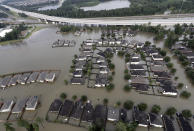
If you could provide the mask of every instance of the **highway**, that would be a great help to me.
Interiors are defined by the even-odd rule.
[[[159,24],[165,26],[171,26],[179,23],[180,24],[186,23],[187,24],[193,23],[194,25],[194,14],[188,14],[170,15],[159,15],[145,16],[141,16],[123,17],[115,17],[97,18],[86,18],[82,19],[74,18],[69,18],[50,16],[46,15],[32,12],[24,11],[13,8],[9,6],[3,5],[4,7],[8,8],[12,11],[16,12],[17,13],[24,13],[29,16],[32,17],[39,19],[42,19],[55,22],[66,23],[74,24],[87,25],[133,25],[138,24],[138,25],[142,24],[146,24],[150,23],[151,25],[155,26]]]

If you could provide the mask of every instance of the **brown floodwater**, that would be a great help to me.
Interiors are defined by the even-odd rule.
[[[70,80],[69,71],[71,65],[74,54],[79,54],[79,48],[82,41],[88,38],[96,39],[100,38],[100,32],[96,31],[90,32],[85,32],[80,36],[75,36],[71,33],[67,34],[57,34],[56,31],[58,30],[56,26],[51,26],[40,30],[36,32],[22,43],[18,44],[2,46],[0,48],[0,60],[1,64],[0,69],[0,74],[6,74],[14,72],[19,72],[31,70],[52,69],[60,69],[61,71],[59,76],[55,83],[51,84],[34,84],[21,86],[21,85],[9,88],[5,90],[0,90],[0,98],[13,98],[14,96],[18,98],[31,95],[41,95],[41,106],[38,110],[38,116],[45,118],[46,114],[51,103],[55,98],[59,98],[59,95],[63,92],[67,93],[69,100],[75,94],[79,97],[82,95],[87,95],[94,105],[102,102],[104,98],[109,98],[109,105],[113,106],[117,101],[123,102],[127,100],[132,100],[137,104],[141,102],[147,103],[149,107],[146,111],[150,111],[150,109],[153,104],[157,104],[161,105],[163,113],[170,105],[176,107],[178,111],[185,109],[189,109],[194,110],[194,106],[192,103],[194,100],[194,88],[186,77],[183,69],[176,59],[171,59],[177,69],[177,73],[176,74],[179,78],[178,82],[182,82],[189,87],[185,90],[191,91],[192,95],[188,100],[181,99],[180,97],[175,98],[167,97],[146,95],[140,94],[132,90],[131,92],[127,93],[123,91],[124,85],[128,83],[123,79],[125,66],[124,60],[116,56],[113,57],[113,61],[116,65],[115,70],[116,74],[115,74],[113,83],[115,84],[115,88],[112,92],[108,92],[104,89],[96,89],[86,88],[86,86],[65,85],[64,82],[65,79]],[[52,130],[61,131],[63,130],[68,131],[85,131],[86,129],[78,127],[74,127],[69,125],[43,122],[44,128],[40,127],[40,131],[54,131]],[[62,39],[75,40],[77,43],[75,47],[51,48],[52,43],[58,39]],[[134,38],[143,42],[147,40],[153,42],[153,37],[149,34],[140,33]],[[158,47],[162,47],[164,41],[158,42],[160,43],[155,43]],[[146,128],[138,128],[137,131],[142,131],[147,130]],[[19,128],[16,126],[16,131],[23,131],[23,128]],[[0,130],[4,131],[3,124],[0,124]],[[153,131],[160,131],[163,129],[155,129],[154,127]]]

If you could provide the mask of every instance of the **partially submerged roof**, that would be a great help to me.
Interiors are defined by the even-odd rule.
[[[94,112],[94,108],[92,104],[90,103],[86,103],[82,117],[81,121],[89,122],[93,122]]]
[[[1,108],[0,112],[10,112],[12,107],[14,104],[14,100],[6,100],[8,101],[4,101],[3,106]]]
[[[108,107],[108,112],[107,119],[110,121],[119,121],[119,117],[120,113],[119,114],[120,110],[118,108],[110,107]]]
[[[74,106],[74,102],[69,100],[65,100],[64,104],[63,104],[59,113],[60,117],[61,116],[69,117],[71,113]]]
[[[80,120],[84,109],[84,103],[80,100],[76,102],[75,103],[74,107],[72,111],[71,118],[77,119]]]
[[[161,117],[158,115],[153,113],[149,113],[149,116],[150,124],[157,127],[162,127],[163,125],[163,123]]]
[[[137,77],[132,77],[131,82],[133,84],[148,84],[148,80],[146,78],[139,76]]]
[[[35,109],[37,105],[39,97],[38,99],[38,96],[32,96],[30,97],[29,97],[28,101],[26,103],[26,110],[31,109]]]
[[[35,82],[39,74],[39,72],[34,72],[29,76],[29,80],[28,78],[27,83],[34,82]]]
[[[144,126],[148,126],[149,122],[148,120],[148,116],[145,112],[141,111],[136,107],[134,107],[133,112],[133,116],[135,121],[140,125]]]
[[[175,130],[172,120],[169,118],[167,117],[169,116],[163,115],[162,117],[164,125],[165,131],[175,131]]]
[[[28,97],[24,98],[23,98],[17,101],[12,111],[12,113],[22,113],[22,112],[24,109],[26,105],[26,103],[28,99]]]
[[[182,114],[179,114],[177,117],[177,119],[179,123],[179,125],[182,131],[193,131],[193,130],[188,120],[185,119]]]
[[[107,107],[103,105],[97,105],[94,112],[94,123],[98,123],[98,120],[101,120],[103,126],[105,126],[107,117]]]
[[[52,112],[59,112],[60,109],[62,105],[62,101],[58,99],[55,99],[50,106],[49,111]]]

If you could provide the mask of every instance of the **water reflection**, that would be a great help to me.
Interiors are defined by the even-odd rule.
[[[104,10],[109,10],[123,8],[129,8],[130,4],[131,3],[127,0],[113,0],[111,1],[105,2],[101,2],[101,3],[95,6],[85,7],[81,7],[81,9],[83,9],[85,11],[93,10],[97,11]]]

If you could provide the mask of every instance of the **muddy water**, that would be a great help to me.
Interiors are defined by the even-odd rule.
[[[0,96],[3,98],[10,98],[14,96],[18,98],[25,96],[32,95],[41,95],[41,106],[38,110],[38,116],[45,118],[46,113],[52,101],[56,98],[58,98],[61,92],[66,92],[69,99],[75,94],[79,97],[82,95],[87,95],[88,97],[94,104],[101,103],[104,98],[109,98],[109,105],[114,105],[118,101],[124,102],[124,101],[129,99],[133,101],[137,104],[141,102],[147,103],[150,107],[154,104],[160,104],[162,108],[162,111],[165,111],[167,107],[171,106],[175,106],[179,111],[186,108],[193,110],[194,108],[193,104],[191,104],[194,99],[194,95],[191,96],[188,100],[184,100],[180,98],[171,98],[167,97],[151,96],[139,94],[134,91],[126,94],[123,90],[123,86],[128,83],[123,79],[125,66],[124,60],[114,55],[113,61],[116,65],[115,72],[116,72],[113,83],[115,84],[115,89],[111,92],[108,93],[105,89],[90,89],[85,86],[74,86],[70,85],[66,86],[64,84],[64,79],[70,79],[69,74],[69,68],[74,54],[78,54],[79,52],[80,43],[84,40],[88,38],[92,38],[96,39],[101,37],[99,32],[89,32],[83,33],[80,37],[76,37],[72,34],[56,34],[57,28],[55,27],[50,27],[36,32],[29,38],[25,40],[22,44],[14,45],[8,45],[0,47],[0,59],[1,63],[0,70],[0,74],[4,74],[13,72],[17,72],[30,70],[53,69],[60,69],[61,72],[56,82],[52,84],[35,84],[23,86],[18,86],[10,88],[6,90],[0,90]],[[51,131],[55,130],[59,131],[63,130],[72,131],[83,131],[87,129],[74,127],[67,125],[59,124],[55,124],[44,122],[45,129],[40,127],[40,131]],[[51,44],[58,39],[63,39],[61,38],[70,40],[74,39],[77,43],[76,47],[70,48],[51,48]],[[184,70],[182,68],[177,62],[176,60],[173,60],[174,64],[177,69],[177,76],[179,76],[179,81],[184,83],[188,85],[188,90],[194,93],[194,89],[189,83],[184,74]],[[153,42],[153,37],[150,35],[141,34],[141,33],[136,36],[137,40],[144,41],[148,40]],[[162,46],[163,42],[159,42],[156,46]],[[138,128],[138,131],[147,130],[144,128]],[[4,130],[2,124],[0,124],[0,130]],[[16,128],[17,131],[21,131],[24,129]],[[159,131],[162,129],[153,129],[153,131]],[[148,107],[148,112],[150,109]]]

